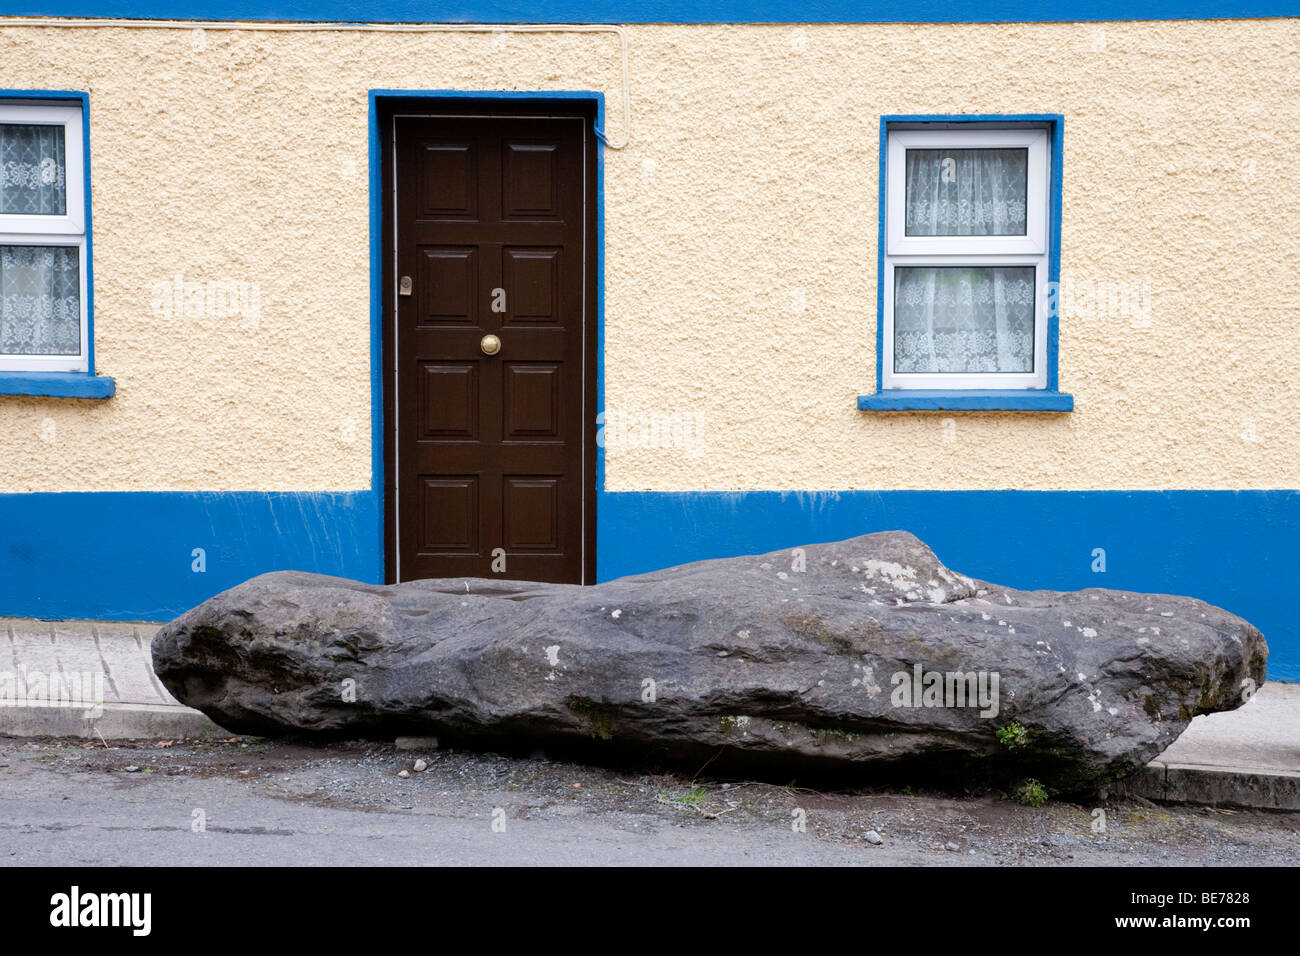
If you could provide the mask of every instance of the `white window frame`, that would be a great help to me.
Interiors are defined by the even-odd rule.
[[[1050,164],[1048,158],[1048,130],[1035,126],[1018,127],[905,129],[887,131],[885,247],[883,276],[882,388],[956,390],[991,389],[1045,389],[1047,381],[1047,358]],[[1026,266],[1035,268],[1034,361],[1032,373],[894,373],[894,271],[899,266],[941,267],[946,266]],[[906,153],[907,149],[1014,148],[1028,149],[1026,231],[1024,236],[968,236],[910,237],[905,235],[905,197]]]
[[[65,215],[21,215],[0,213],[0,245],[77,247],[79,254],[80,347],[78,355],[24,355],[0,353],[0,371],[73,372],[89,372],[88,313],[88,275],[85,188],[86,182],[82,107],[78,105],[54,105],[11,101],[0,101],[0,124],[41,125],[60,125],[64,127],[65,169]]]

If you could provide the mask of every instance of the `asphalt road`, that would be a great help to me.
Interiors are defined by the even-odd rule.
[[[227,740],[146,742],[127,747],[0,739],[0,865],[124,866],[181,864],[494,865],[891,865],[1294,865],[1300,861],[1300,814],[1240,812],[1119,802],[1088,807],[1053,801],[1041,808],[1028,808],[995,793],[965,796],[892,791],[818,792],[799,787],[610,770],[552,761],[444,751],[398,752],[392,746],[360,743],[315,747],[233,738]],[[1105,813],[1105,832],[1094,831],[1098,808]],[[430,763],[423,773],[411,770],[417,757]]]

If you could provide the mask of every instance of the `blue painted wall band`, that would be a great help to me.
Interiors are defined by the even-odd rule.
[[[375,582],[382,578],[382,551],[375,553],[372,536],[377,505],[372,491],[326,493],[232,492],[107,492],[0,494],[0,611],[1,615],[61,619],[164,620],[253,575],[291,567]],[[202,550],[203,571],[194,571],[195,549]]]
[[[1263,18],[1296,16],[1295,5],[1281,0],[1059,0],[1045,4],[1036,0],[720,0],[556,0],[541,6],[533,0],[448,0],[433,4],[420,0],[397,0],[378,6],[358,0],[85,0],[14,0],[6,15],[90,18],[131,18],[142,19],[361,22],[636,24],[653,23],[878,23],[1047,22]]]
[[[600,580],[706,558],[769,551],[881,530],[906,529],[924,540],[948,566],[970,576],[1017,588],[1066,590],[1093,587],[1191,595],[1245,617],[1263,632],[1270,645],[1269,679],[1300,681],[1300,624],[1287,601],[1277,599],[1300,574],[1300,491],[901,491],[682,493],[658,492],[605,493],[599,499],[598,568]],[[1106,573],[1091,571],[1096,548],[1105,550]]]
[[[1068,589],[1102,587],[1192,595],[1244,616],[1263,631],[1270,645],[1269,679],[1300,680],[1300,622],[1280,595],[1300,574],[1300,491],[1048,491],[636,492],[598,494],[598,577],[602,580],[706,558],[763,552],[882,530],[906,529],[920,536],[949,567],[974,577],[1021,588]],[[167,619],[257,573],[290,567],[374,582],[382,580],[382,552],[375,549],[374,530],[383,518],[377,495],[370,491],[330,493],[188,492],[0,494],[0,614],[49,618]],[[1097,547],[1106,550],[1106,573],[1091,571]],[[193,572],[194,548],[204,549],[206,571]]]

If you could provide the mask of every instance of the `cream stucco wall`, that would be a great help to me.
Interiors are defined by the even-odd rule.
[[[609,489],[1300,488],[1300,226],[1300,191],[1293,182],[1300,141],[1300,20],[1080,24],[630,27],[633,122],[629,149],[605,152],[607,405],[621,414],[698,415],[694,447],[609,450]],[[370,486],[370,409],[367,91],[372,88],[605,90],[612,134],[621,120],[617,43],[611,35],[415,35],[19,27],[0,29],[0,69],[5,87],[88,90],[91,100],[97,369],[117,379],[118,396],[106,402],[0,397],[0,492],[72,490],[322,490]],[[1060,386],[1077,398],[1072,414],[857,412],[855,396],[875,389],[878,121],[882,113],[1023,113],[1065,114],[1063,274],[1085,292],[1104,282],[1138,293],[1139,315],[1068,304],[1061,321]],[[190,282],[254,282],[260,297],[260,319],[166,315],[154,287],[179,275]]]

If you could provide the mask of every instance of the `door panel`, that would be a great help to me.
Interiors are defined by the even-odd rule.
[[[477,249],[460,247],[425,247],[420,248],[417,313],[414,318],[419,326],[428,328],[443,325],[478,325],[477,290],[479,286]]]
[[[595,473],[586,422],[593,399],[594,336],[587,335],[593,279],[588,252],[592,189],[587,123],[583,116],[522,116],[510,115],[395,116],[392,121],[394,251],[390,257],[396,294],[390,296],[390,465],[396,484],[389,513],[390,579],[476,576],[581,583],[594,565],[590,476]],[[488,355],[482,346],[485,336],[498,336],[501,351]]]
[[[420,397],[418,429],[418,439],[434,441],[452,439],[478,442],[479,438],[479,392],[478,385],[479,365],[469,362],[426,362],[421,365],[424,387]]]

